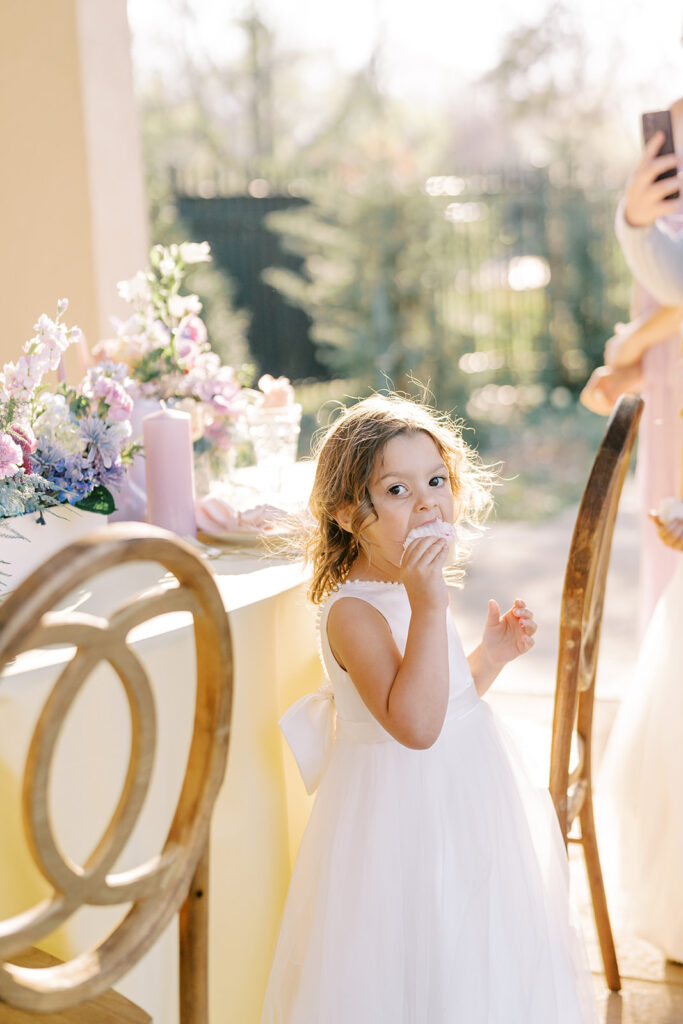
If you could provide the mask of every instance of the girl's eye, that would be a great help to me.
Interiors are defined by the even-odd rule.
[[[439,476],[432,477],[429,482],[430,487],[439,487],[443,486],[446,480],[446,476],[437,475]]]
[[[398,495],[404,492],[407,489],[401,484],[395,484],[388,488],[388,493],[392,495]]]

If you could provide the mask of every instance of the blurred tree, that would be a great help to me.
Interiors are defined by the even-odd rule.
[[[388,377],[399,387],[412,375],[431,382],[442,404],[452,405],[469,392],[472,415],[512,415],[544,400],[559,386],[576,391],[600,356],[614,321],[624,315],[627,299],[626,273],[611,232],[613,198],[600,181],[615,163],[607,68],[602,79],[587,67],[581,26],[569,7],[558,2],[537,24],[518,26],[505,41],[498,64],[455,109],[420,108],[391,98],[383,86],[384,53],[380,42],[368,66],[352,76],[339,76],[335,93],[320,94],[307,87],[307,56],[285,52],[253,2],[241,17],[244,45],[241,57],[220,68],[196,47],[180,53],[171,89],[150,88],[144,105],[152,204],[159,231],[169,231],[178,212],[174,188],[162,184],[161,168],[177,167],[176,187],[202,199],[241,192],[254,197],[289,195],[310,200],[309,209],[272,214],[267,222],[305,266],[302,272],[271,267],[265,280],[314,319],[313,338],[330,369],[382,385]],[[200,6],[187,0],[173,0],[189,37]],[[453,185],[424,194],[439,168]]]
[[[550,267],[548,294],[550,314],[543,338],[547,353],[543,378],[551,386],[561,385],[576,390],[602,358],[602,350],[615,321],[622,318],[628,305],[626,277],[612,228],[613,212],[605,208],[605,182],[623,180],[624,143],[615,128],[613,90],[614,68],[603,68],[598,75],[589,67],[585,37],[576,9],[563,2],[555,2],[537,23],[522,25],[507,36],[498,65],[482,79],[481,86],[490,92],[492,105],[499,113],[499,128],[514,152],[539,168],[539,182],[543,200],[529,211],[537,223],[526,227],[536,238],[534,251],[544,258]],[[614,287],[615,270],[623,285]],[[611,200],[616,208],[616,192]]]
[[[578,170],[586,180],[615,166],[622,175],[624,157],[629,158],[614,117],[614,105],[620,101],[615,89],[615,67],[596,68],[590,63],[586,38],[578,10],[562,0],[556,0],[536,23],[521,24],[505,36],[498,64],[479,80],[478,87],[489,94],[490,108],[496,111],[496,130],[503,138],[513,161],[541,166],[561,164],[566,177],[573,178]]]
[[[279,211],[268,216],[267,225],[282,235],[285,247],[304,261],[300,273],[273,267],[264,272],[265,280],[312,317],[312,338],[320,347],[320,357],[336,374],[364,382],[367,386],[409,389],[414,378],[431,387],[439,401],[451,406],[463,397],[466,382],[457,364],[459,338],[446,330],[443,305],[444,285],[454,272],[445,243],[452,230],[444,216],[445,205],[424,192],[424,167],[429,166],[438,138],[426,124],[414,125],[378,88],[378,52],[367,67],[353,77],[327,127],[309,146],[310,166],[327,168],[327,175],[312,174],[308,181],[309,207],[293,211]]]

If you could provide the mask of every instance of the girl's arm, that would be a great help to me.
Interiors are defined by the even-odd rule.
[[[605,344],[605,364],[613,368],[625,368],[639,362],[647,349],[677,333],[683,324],[683,305],[677,306],[661,306],[651,313],[640,316],[626,325],[618,324],[615,328],[615,335]]]
[[[412,612],[404,656],[400,654],[387,623],[379,611],[361,599],[351,597],[338,599],[330,610],[327,623],[327,634],[334,657],[348,673],[367,707],[384,728],[403,745],[421,750],[432,745],[440,734],[446,712],[449,693],[448,651],[446,627],[447,593],[441,572],[448,550],[443,538],[427,537],[413,543],[406,553],[401,575],[410,599]]]
[[[512,608],[502,617],[496,600],[489,600],[487,618],[481,643],[467,658],[479,696],[483,696],[496,678],[506,663],[531,649],[534,643],[533,636],[537,628],[531,612],[522,600],[516,600]]]

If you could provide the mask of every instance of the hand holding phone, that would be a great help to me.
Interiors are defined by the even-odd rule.
[[[648,142],[657,131],[664,131],[665,139],[657,154],[658,156],[675,153],[671,115],[669,110],[661,110],[663,111],[646,112],[642,114],[642,128],[644,145]],[[677,174],[676,168],[672,168],[659,174],[654,180],[659,181],[671,177],[675,178]],[[665,196],[664,200],[679,199],[680,191],[676,188]]]

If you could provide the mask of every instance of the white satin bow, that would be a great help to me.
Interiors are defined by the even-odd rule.
[[[318,691],[304,696],[294,703],[280,719],[279,725],[295,758],[308,793],[312,794],[319,784],[328,764],[332,751],[334,740],[335,712],[334,696],[331,684],[327,681]]]

